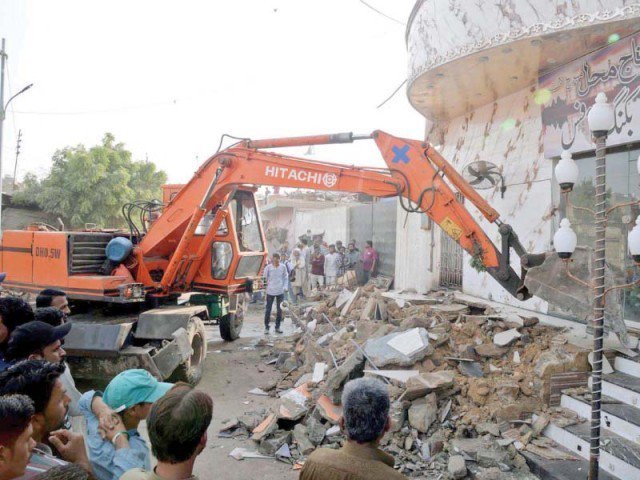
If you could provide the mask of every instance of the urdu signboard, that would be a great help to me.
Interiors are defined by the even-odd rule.
[[[546,158],[558,157],[563,149],[578,152],[594,149],[587,123],[587,112],[593,103],[598,92],[605,92],[609,101],[614,105],[615,117],[615,126],[607,140],[607,145],[611,146],[640,141],[640,34],[635,34],[618,41],[585,57],[582,57],[540,77],[537,95],[545,103],[542,107],[542,119],[544,138],[544,150]]]

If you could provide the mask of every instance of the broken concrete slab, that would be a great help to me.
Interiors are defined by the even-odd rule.
[[[508,349],[500,347],[492,343],[483,343],[485,344],[478,345],[474,347],[475,351],[480,357],[491,358],[500,358],[508,352]]]
[[[395,380],[402,383],[406,383],[410,378],[419,376],[420,372],[417,370],[379,370],[365,369],[364,372],[369,374],[383,377]]]
[[[353,292],[347,289],[343,289],[339,294],[337,298],[336,297],[335,307],[339,309],[343,307],[351,298],[353,294]]]
[[[427,335],[427,339],[426,341],[420,336],[421,328],[413,328],[403,332],[387,341],[387,345],[395,349],[403,355],[410,356],[416,352],[424,348],[428,345],[428,333],[425,328],[424,330]]]
[[[357,288],[353,293],[350,298],[344,305],[341,311],[341,316],[346,317],[357,298],[360,296],[361,292],[361,288]]]
[[[496,334],[493,339],[493,343],[501,347],[504,347],[509,345],[518,339],[522,336],[517,329],[513,328]]]
[[[326,427],[314,416],[312,416],[306,421],[307,433],[310,441],[315,445],[320,445],[325,437],[326,433]]]
[[[322,381],[324,377],[325,373],[327,369],[327,364],[323,362],[317,362],[314,366],[314,370],[312,376],[312,380],[314,383],[318,383]]]
[[[265,455],[271,456],[271,457],[275,456],[277,451],[284,445],[289,443],[291,439],[291,432],[283,430],[278,430],[268,437],[263,438],[260,442],[259,447],[259,452]]]
[[[454,479],[458,480],[464,478],[467,474],[467,469],[465,460],[463,456],[459,455],[451,455],[448,461],[447,470],[450,476]]]
[[[326,434],[325,434],[327,438],[333,437],[339,434],[341,430],[339,425],[335,425],[326,430]]]
[[[483,377],[484,375],[483,369],[481,364],[477,362],[470,362],[462,361],[458,363],[458,368],[460,372],[464,375],[468,377],[479,378]]]
[[[329,397],[325,395],[321,395],[318,399],[316,405],[317,411],[320,415],[320,416],[334,425],[338,425],[339,421],[342,416],[342,407],[332,403]]]
[[[277,428],[277,417],[275,413],[271,413],[256,427],[253,429],[251,439],[255,441],[259,441],[275,431]]]
[[[299,450],[302,455],[307,455],[316,449],[315,445],[309,439],[307,427],[300,423],[295,425],[293,432],[293,439],[297,445]]]
[[[436,372],[427,372],[411,378],[407,381],[405,394],[404,398],[407,400],[413,400],[424,396],[434,390],[441,388],[447,388],[453,386],[455,375],[453,371],[438,371]]]
[[[390,365],[403,366],[412,366],[415,362],[420,360],[426,356],[429,350],[428,334],[425,328],[417,328],[406,332],[397,332],[378,338],[369,340],[365,343],[364,350],[366,354],[374,365],[380,368]],[[398,340],[394,340],[398,337],[402,337]]]
[[[291,389],[281,396],[278,411],[278,417],[287,420],[297,420],[305,415],[309,409],[311,398],[311,394],[308,389],[307,384],[303,384],[298,387]]]
[[[431,425],[436,419],[438,410],[436,393],[431,393],[423,398],[418,399],[412,402],[410,409],[409,407],[408,416],[410,425],[422,433],[426,433]]]
[[[238,460],[242,460],[246,458],[267,459],[271,459],[274,457],[261,454],[254,450],[246,449],[247,448],[235,447],[228,455]]]
[[[376,297],[372,296],[368,298],[367,302],[361,312],[360,319],[362,321],[374,318],[377,302]]]
[[[344,384],[350,379],[361,377],[363,374],[365,363],[365,359],[361,351],[356,350],[337,368],[331,371],[327,376],[325,390],[327,392],[332,392],[341,389]]]

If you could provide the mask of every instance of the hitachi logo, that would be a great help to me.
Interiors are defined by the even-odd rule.
[[[319,185],[323,185],[328,188],[331,188],[337,184],[337,176],[333,173],[326,173],[314,172],[286,167],[274,166],[265,166],[265,176],[314,184]]]

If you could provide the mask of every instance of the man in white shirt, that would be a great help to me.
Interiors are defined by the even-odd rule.
[[[337,280],[338,272],[340,265],[340,255],[336,251],[335,245],[331,244],[329,247],[329,252],[325,255],[324,260],[324,266],[325,284],[328,286],[335,285]]]
[[[275,333],[284,333],[280,330],[280,326],[282,319],[281,303],[283,299],[285,290],[288,284],[288,272],[286,266],[280,262],[280,254],[274,253],[272,257],[272,263],[266,266],[264,271],[264,275],[266,283],[266,307],[264,320],[265,326],[265,334],[269,335],[269,326],[272,307],[275,298],[277,311],[276,316]]]

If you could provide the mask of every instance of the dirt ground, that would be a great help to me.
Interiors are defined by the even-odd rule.
[[[275,400],[270,397],[264,397],[247,394],[249,390],[277,376],[276,370],[270,366],[265,366],[260,354],[264,350],[256,345],[257,341],[264,337],[262,320],[263,310],[261,305],[251,305],[239,340],[229,343],[222,341],[216,327],[208,327],[209,340],[208,351],[204,376],[198,387],[212,396],[214,400],[214,417],[208,433],[208,444],[206,449],[199,457],[195,466],[195,473],[202,479],[260,479],[269,480],[298,478],[298,472],[293,472],[291,466],[275,460],[261,459],[247,459],[239,461],[229,456],[229,452],[236,447],[256,449],[256,445],[253,441],[218,437],[219,430],[224,421],[242,414],[268,408]],[[291,320],[286,320],[283,326],[284,336],[292,330]],[[258,366],[265,371],[260,373]]]

